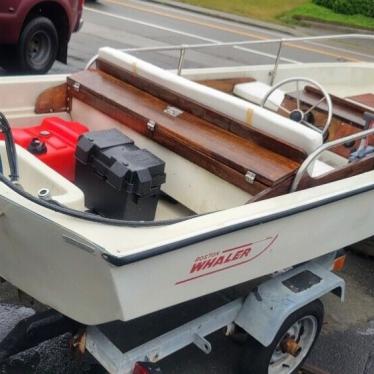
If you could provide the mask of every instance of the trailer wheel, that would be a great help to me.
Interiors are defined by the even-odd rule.
[[[289,316],[282,325],[270,346],[265,347],[252,337],[250,337],[244,349],[240,364],[240,370],[241,374],[291,374],[296,373],[306,359],[319,335],[323,323],[324,311],[323,305],[320,300],[316,300],[298,310]]]

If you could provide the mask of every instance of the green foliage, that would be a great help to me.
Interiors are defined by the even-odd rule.
[[[374,0],[312,0],[317,4],[329,8],[338,13],[352,15],[359,14],[364,15],[370,17],[374,17]]]
[[[178,0],[181,2],[187,3],[207,8],[214,9],[225,12],[237,14],[241,16],[246,16],[268,21],[277,21],[277,16],[294,8],[313,0]],[[0,2],[4,0],[0,0]]]
[[[280,20],[286,23],[292,24],[296,23],[301,22],[306,19],[352,27],[374,30],[374,17],[369,17],[362,15],[357,14],[355,15],[348,15],[334,12],[334,11],[328,8],[314,4],[310,2],[295,8],[290,11],[286,12],[281,15]]]

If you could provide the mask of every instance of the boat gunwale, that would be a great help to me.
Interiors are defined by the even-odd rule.
[[[322,207],[333,203],[369,192],[374,190],[374,183],[367,186],[361,187],[355,190],[348,191],[313,202],[302,205],[286,210],[280,212],[272,213],[262,217],[238,223],[225,227],[200,234],[184,239],[142,251],[138,253],[119,257],[106,253],[101,256],[112,265],[119,267],[137,262],[160,255],[178,250],[188,246],[238,231],[274,221],[294,215]]]
[[[369,192],[374,190],[374,181],[370,184],[339,193],[288,209],[275,213],[265,214],[264,216],[247,220],[217,229],[209,231],[183,239],[141,251],[138,253],[122,256],[115,256],[109,253],[102,247],[95,244],[95,249],[101,252],[101,257],[110,264],[115,266],[120,267],[141,261],[178,250],[188,246],[238,231],[274,221],[332,204],[337,202],[343,200]],[[64,215],[70,215],[74,214],[74,218],[86,220],[96,221],[96,223],[111,223],[116,226],[120,225],[128,227],[148,227],[167,226],[194,218],[212,214],[217,212],[207,213],[170,221],[149,222],[139,221],[140,222],[117,220],[94,216],[93,214],[77,211],[73,209],[58,206],[54,204],[38,199],[17,187],[0,174],[0,181],[17,193],[32,202],[36,204]],[[103,218],[103,222],[99,222],[93,218]],[[346,178],[347,179],[358,177],[359,175]],[[55,222],[57,224],[65,228],[65,226]],[[11,202],[21,205],[13,200]],[[24,209],[30,210],[30,209],[23,206]],[[332,183],[338,183],[341,181],[331,182]],[[303,191],[296,191],[295,193],[299,193]],[[48,221],[53,221],[49,217]],[[311,187],[318,188],[323,186]],[[362,174],[373,172],[371,171]]]

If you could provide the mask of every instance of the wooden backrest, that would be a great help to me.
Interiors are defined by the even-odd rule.
[[[372,103],[373,107],[372,109],[366,104],[370,104],[371,95],[369,94],[348,98],[343,98],[330,94],[332,100],[334,117],[361,129],[365,125],[365,121],[363,117],[364,113],[368,111],[374,113],[374,98]],[[321,99],[323,95],[321,91],[315,87],[308,85],[304,87],[304,91],[301,97],[301,101],[309,105],[314,105]],[[318,107],[321,111],[327,111],[327,106],[325,102],[322,102]],[[290,97],[296,98],[296,93],[290,93]],[[359,102],[360,98],[366,101]]]

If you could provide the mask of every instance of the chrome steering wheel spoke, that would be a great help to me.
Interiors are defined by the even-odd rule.
[[[317,82],[308,78],[296,77],[283,80],[271,88],[267,93],[262,101],[261,106],[265,108],[270,97],[275,91],[281,87],[295,82],[296,88],[296,100],[297,108],[293,110],[290,110],[279,104],[278,108],[288,115],[290,119],[305,126],[314,130],[319,133],[324,137],[327,132],[332,120],[333,112],[332,100],[327,91]],[[303,110],[302,99],[303,88],[306,83],[316,88],[322,93],[322,98],[305,111]],[[326,100],[327,108],[327,118],[323,124],[315,125],[308,120],[308,116],[324,102]],[[304,85],[300,84],[304,82]]]

